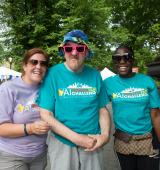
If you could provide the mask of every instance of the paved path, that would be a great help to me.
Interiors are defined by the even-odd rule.
[[[114,154],[113,145],[114,141],[113,134],[113,129],[112,127],[112,131],[111,134],[112,132],[111,138],[109,143],[105,145],[104,150],[104,162],[105,170],[120,170],[119,163],[117,159],[115,152]]]
[[[113,135],[114,127],[112,122],[111,138],[109,143],[104,146],[104,162],[105,170],[120,170],[119,164],[116,157],[114,152],[113,149]],[[50,170],[49,165],[49,163],[46,169],[46,170]],[[111,105],[109,108],[109,109],[111,113],[112,116],[111,107]]]

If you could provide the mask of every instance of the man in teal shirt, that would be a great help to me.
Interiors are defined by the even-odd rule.
[[[65,57],[65,62],[57,65],[50,68],[41,88],[39,97],[37,101],[41,109],[41,117],[51,126],[52,130],[49,139],[49,153],[52,170],[58,170],[62,169],[69,170],[94,170],[92,169],[103,170],[102,147],[108,140],[109,136],[110,122],[109,114],[105,107],[109,100],[108,100],[104,86],[99,72],[91,67],[84,65],[85,58],[91,58],[93,54],[88,45],[88,38],[86,34],[79,30],[73,30],[65,35],[63,42],[59,48],[59,54]]]

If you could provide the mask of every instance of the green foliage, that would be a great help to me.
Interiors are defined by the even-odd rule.
[[[61,0],[57,1],[45,0],[32,0],[28,1],[14,0],[3,0],[3,3],[1,3],[1,9],[3,10],[2,21],[6,23],[9,29],[5,35],[6,38],[4,42],[11,50],[12,56],[18,61],[20,60],[16,58],[21,58],[25,50],[35,47],[41,47],[47,51],[52,58],[52,64],[58,63],[64,60],[57,55],[57,48],[66,32],[70,31],[73,29],[80,29],[84,31],[89,36],[90,40],[94,45],[92,45],[96,52],[96,59],[89,64],[93,65],[97,65],[103,67],[105,66],[105,61],[103,64],[100,62],[106,53],[107,54],[105,45],[107,40],[108,31],[108,27],[109,23],[107,22],[110,15],[110,8],[106,7],[103,1],[101,0],[97,2],[96,0],[91,1],[81,0],[82,1],[77,0],[73,1],[69,0]],[[98,63],[95,61],[99,59]]]
[[[4,51],[2,46],[0,44],[0,63],[3,63],[3,57]]]
[[[118,0],[106,0],[107,4],[112,7],[112,26],[114,33],[115,43],[119,44],[119,42],[123,43],[124,44],[128,44],[133,47],[135,54],[135,65],[139,67],[140,71],[141,72],[146,73],[147,69],[146,65],[151,62],[158,56],[160,55],[160,12],[159,14],[160,5],[159,0],[126,0],[122,1]]]
[[[6,28],[3,34],[3,43],[6,49],[2,57],[6,57],[13,56],[15,63],[15,68],[20,70],[19,63],[25,50],[35,47],[40,47],[46,50],[50,55],[52,64],[60,63],[64,60],[58,56],[57,52],[58,46],[62,41],[64,34],[73,29],[82,29],[89,37],[90,44],[95,53],[94,59],[87,61],[88,64],[101,69],[107,66],[111,69],[112,65],[111,57],[112,53],[112,49],[116,48],[119,44],[126,44],[132,46],[135,52],[135,65],[140,66],[140,71],[146,73],[147,69],[146,64],[154,60],[158,56],[160,55],[160,26],[159,22],[160,16],[159,10],[160,6],[159,0],[126,0],[122,1],[118,0],[73,0],[22,0],[0,0],[0,23]]]

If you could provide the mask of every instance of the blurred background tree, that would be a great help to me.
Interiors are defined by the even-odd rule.
[[[122,33],[125,33],[124,29],[128,31],[128,35],[126,31],[126,35],[130,36],[126,39],[122,38],[120,40],[118,35],[114,42],[119,44],[122,43],[132,46],[135,52],[135,57],[137,62],[135,64],[140,68],[140,72],[142,72],[146,73],[146,65],[150,62],[154,60],[156,58],[160,56],[160,11],[159,13],[160,5],[159,0],[122,0],[124,1],[116,0],[106,0],[107,4],[112,7],[112,18],[113,30],[119,31],[117,30],[122,29]]]
[[[3,63],[3,57],[4,51],[2,45],[0,43],[0,63]]]
[[[160,12],[159,14],[160,5],[159,0],[125,0],[123,1],[117,0],[61,0],[0,0],[0,24],[6,27],[5,28],[2,35],[3,37],[1,41],[5,47],[4,56],[8,57],[12,56],[16,70],[20,70],[20,61],[25,50],[35,47],[41,47],[49,53],[53,64],[59,63],[64,60],[57,55],[57,48],[63,38],[64,34],[73,29],[81,29],[89,36],[90,46],[94,49],[95,55],[93,59],[86,62],[89,64],[100,69],[104,68],[106,66],[113,70],[111,59],[112,52],[119,44],[126,44],[132,46],[135,52],[135,58],[137,59],[135,65],[139,67],[141,72],[146,73],[147,69],[146,65],[160,55]]]

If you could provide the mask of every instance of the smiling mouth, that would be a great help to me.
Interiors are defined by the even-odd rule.
[[[71,61],[74,61],[72,62],[77,61],[78,61],[78,58],[72,58]]]
[[[128,68],[128,66],[120,66],[119,69],[121,71],[126,71]]]
[[[33,71],[32,74],[37,75],[42,75],[42,72],[40,71]]]

